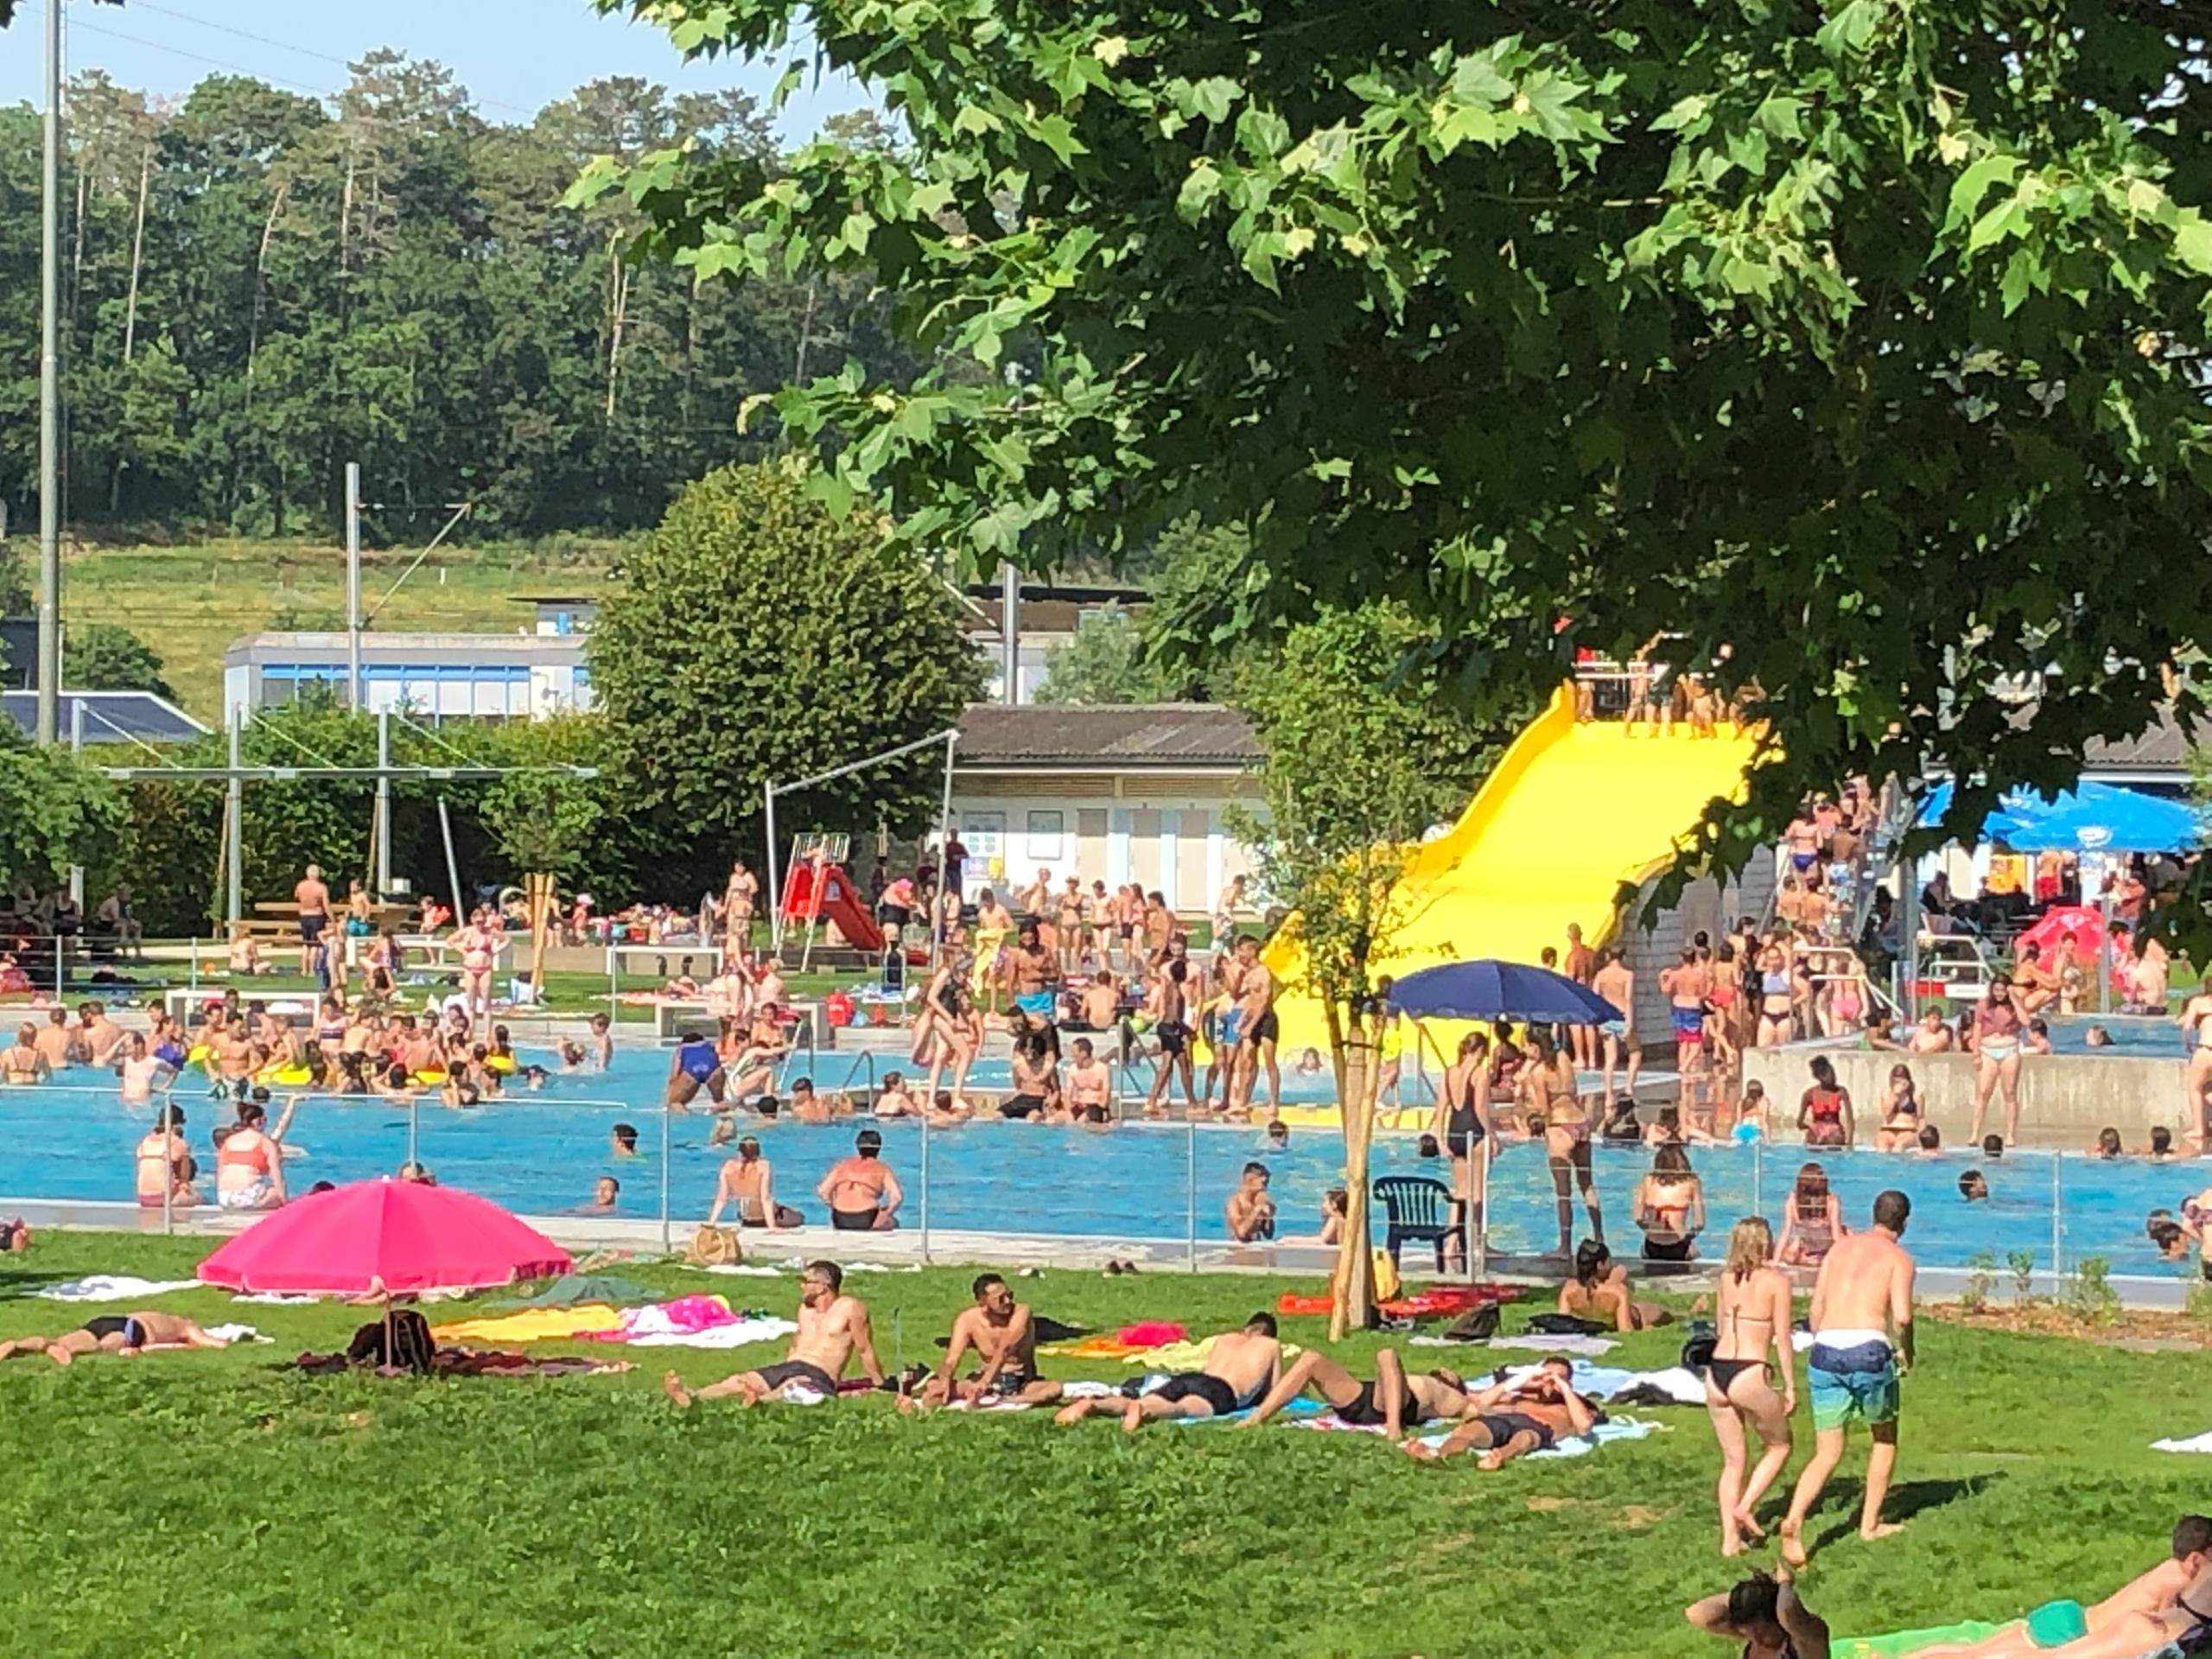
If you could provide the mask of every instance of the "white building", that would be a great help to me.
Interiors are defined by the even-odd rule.
[[[582,633],[546,632],[511,633],[367,632],[362,635],[362,708],[372,710],[404,708],[416,718],[435,724],[448,719],[533,719],[590,705],[590,688]],[[261,632],[233,644],[225,654],[225,720],[235,710],[251,711],[289,702],[305,683],[326,683],[344,700],[349,671],[348,635],[342,632]]]
[[[1260,791],[1249,772],[1262,751],[1243,718],[1217,704],[1082,707],[976,705],[962,717],[952,782],[955,823],[969,855],[967,886],[971,895],[985,885],[1019,888],[1048,868],[1055,883],[1072,873],[1084,884],[1136,882],[1188,917],[1203,914],[1230,877],[1249,872],[1246,851],[1229,833],[1223,813],[1231,803],[1257,804]]]

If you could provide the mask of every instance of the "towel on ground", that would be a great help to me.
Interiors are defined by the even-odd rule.
[[[1631,1418],[1618,1418],[1596,1425],[1588,1435],[1561,1438],[1550,1447],[1527,1454],[1531,1459],[1578,1457],[1589,1454],[1602,1445],[1618,1440],[1639,1440],[1659,1431],[1661,1426],[1652,1421]],[[1440,1446],[1449,1437],[1449,1430],[1420,1436],[1421,1444],[1432,1448]]]
[[[1408,1338],[1409,1345],[1459,1348],[1486,1345],[1493,1349],[1555,1353],[1596,1357],[1613,1351],[1619,1344],[1615,1340],[1580,1335],[1547,1335],[1539,1333],[1516,1337],[1497,1337],[1486,1339],[1461,1340],[1442,1336],[1414,1335]]]
[[[2164,1439],[2152,1443],[2152,1449],[2171,1452],[2195,1453],[2212,1453],[2212,1430],[2185,1439]]]
[[[251,1324],[227,1323],[207,1328],[209,1335],[232,1344],[247,1343],[269,1343],[274,1339],[264,1336]]]
[[[487,1305],[499,1310],[521,1310],[594,1304],[620,1306],[645,1302],[652,1292],[620,1276],[594,1274],[572,1273],[557,1277],[543,1290],[531,1296],[504,1299]]]
[[[776,1267],[747,1263],[708,1264],[698,1269],[708,1273],[733,1276],[777,1278],[783,1276],[784,1269]]]
[[[232,1299],[234,1303],[274,1306],[305,1306],[315,1304],[323,1299],[311,1294],[272,1293],[237,1294]]]
[[[32,1294],[40,1299],[73,1303],[99,1303],[135,1300],[202,1287],[197,1280],[156,1281],[130,1275],[92,1274],[79,1280],[56,1282],[39,1287]]]
[[[482,1340],[509,1343],[576,1338],[593,1332],[620,1329],[620,1311],[608,1305],[594,1304],[564,1309],[545,1308],[489,1318],[478,1319],[434,1326],[431,1333],[435,1341]]]
[[[739,1317],[732,1312],[725,1298],[719,1295],[691,1295],[661,1303],[621,1309],[618,1325],[610,1332],[591,1334],[627,1338],[693,1334],[736,1323]]]
[[[1202,1371],[1217,1338],[1212,1335],[1197,1341],[1173,1342],[1152,1348],[1101,1352],[1093,1346],[1100,1338],[1075,1345],[1085,1357],[1117,1357],[1128,1363],[1143,1363],[1152,1370],[1166,1373]],[[1281,1356],[1285,1362],[1296,1357],[1302,1351],[1298,1344],[1286,1342],[1281,1344]]]
[[[614,1333],[588,1333],[588,1339],[624,1342],[626,1345],[648,1347],[680,1346],[707,1350],[729,1350],[784,1338],[797,1333],[797,1324],[779,1318],[747,1318],[694,1332],[674,1332],[626,1337]]]

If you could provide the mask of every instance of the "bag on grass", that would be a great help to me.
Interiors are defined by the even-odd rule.
[[[687,1264],[696,1266],[715,1266],[735,1265],[742,1262],[743,1255],[738,1232],[734,1228],[702,1224],[696,1230],[685,1255]]]

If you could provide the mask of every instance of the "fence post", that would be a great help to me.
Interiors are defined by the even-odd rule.
[[[1195,1119],[1186,1120],[1186,1231],[1188,1270],[1194,1274],[1198,1269],[1196,1229],[1198,1210],[1196,1156],[1197,1141]]]
[[[919,1161],[919,1185],[920,1246],[923,1262],[931,1262],[930,1166],[930,1132],[928,1118],[925,1114],[922,1120]]]
[[[2058,1294],[2063,1270],[2063,1188],[2062,1185],[2063,1159],[2057,1152],[2052,1153],[2052,1230],[2051,1240],[2054,1298]]]

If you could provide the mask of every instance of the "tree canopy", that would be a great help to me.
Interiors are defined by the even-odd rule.
[[[855,356],[894,382],[908,374],[867,275],[801,273],[739,292],[620,257],[643,222],[625,203],[564,207],[561,194],[592,156],[632,159],[669,143],[774,170],[776,143],[755,102],[744,93],[680,94],[634,77],[598,79],[518,124],[487,119],[442,67],[382,50],[363,57],[335,98],[319,101],[242,76],[212,74],[172,106],[89,71],[68,88],[60,231],[67,516],[188,534],[201,526],[280,537],[335,525],[346,460],[360,461],[371,502],[370,543],[416,539],[434,526],[412,508],[470,500],[469,534],[505,535],[650,526],[687,480],[760,446],[736,431],[743,399]],[[41,120],[20,105],[0,108],[0,494],[29,523],[36,480]]]
[[[2198,357],[2212,283],[2202,48],[2171,7],[2079,0],[1996,12],[1977,0],[1459,8],[965,0],[894,8],[864,0],[655,0],[638,6],[690,54],[777,54],[796,38],[874,87],[899,129],[897,145],[810,144],[778,173],[664,149],[623,174],[660,247],[702,274],[879,271],[905,336],[948,364],[902,390],[858,364],[777,397],[784,423],[833,458],[826,499],[874,498],[910,539],[1040,564],[1076,546],[1130,550],[1195,506],[1248,530],[1255,613],[1393,597],[1436,624],[1436,654],[1473,698],[1529,698],[1560,678],[1580,647],[1624,654],[1664,633],[1668,656],[1760,693],[1778,751],[1738,810],[1717,812],[1705,849],[1732,862],[1776,832],[1802,792],[1853,774],[1957,774],[1956,824],[1976,823],[1999,785],[2064,782],[2093,738],[2139,732],[2162,702],[2161,669],[2206,632],[2212,563],[2202,556],[2212,445]]]
[[[175,694],[165,677],[163,658],[149,643],[128,628],[106,623],[79,623],[64,631],[62,683],[73,690],[145,690],[174,701]]]
[[[790,460],[722,467],[688,487],[632,556],[601,607],[587,645],[607,779],[613,779],[626,842],[651,864],[654,891],[686,893],[719,885],[734,855],[760,861],[764,783],[797,781],[949,728],[982,688],[982,663],[963,635],[956,597],[929,563],[887,536],[881,521],[864,512],[837,518],[806,494],[806,468]],[[942,751],[926,750],[779,801],[779,836],[815,830],[911,835],[933,823],[942,781]]]

